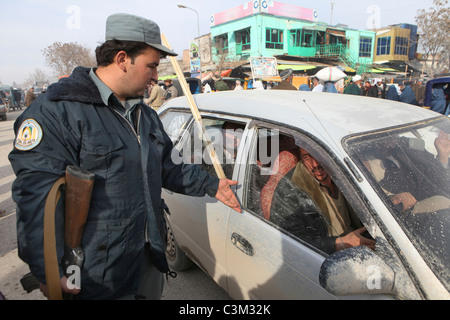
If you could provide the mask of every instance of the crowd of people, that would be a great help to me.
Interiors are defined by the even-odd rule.
[[[425,81],[421,79],[407,81],[403,81],[397,84],[386,84],[380,79],[376,79],[372,82],[366,80],[363,86],[361,77],[357,75],[358,76],[353,77],[350,84],[344,89],[344,94],[351,94],[386,99],[424,107],[426,86]],[[447,97],[450,95],[450,86],[446,85],[437,85],[432,88],[431,102],[430,109],[434,111],[448,116],[450,113],[450,104]]]
[[[299,86],[298,88],[293,85],[293,79],[294,75],[292,69],[288,69],[280,72],[281,82],[275,83],[272,81],[263,81],[260,79],[249,80],[243,83],[241,80],[235,80],[234,84],[227,84],[220,76],[216,75],[203,82],[204,93],[228,90],[293,90],[319,92],[337,93],[370,97],[397,101],[423,107],[424,105],[426,84],[424,80],[420,79],[388,84],[380,78],[370,79],[365,80],[359,75],[352,76],[347,83],[342,79],[338,81],[324,81],[315,76],[309,77],[308,82]],[[444,86],[433,87],[431,101],[431,110],[444,114],[448,116],[450,113],[450,105],[447,98],[450,93],[450,86]]]
[[[368,80],[362,82],[362,77],[356,74],[351,80],[349,85],[345,88],[343,93],[346,94],[358,95],[392,100],[411,104],[419,106],[423,106],[425,95],[425,86],[422,79],[414,81],[404,81],[397,84],[386,84],[379,78],[372,81]]]
[[[145,92],[144,99],[145,104],[156,110],[163,105],[162,104],[170,99],[178,96],[178,89],[174,85],[172,79],[168,79],[164,80],[164,85],[160,85],[156,80],[152,79],[147,91]]]

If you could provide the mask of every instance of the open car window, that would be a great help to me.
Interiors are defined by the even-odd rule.
[[[184,130],[186,130],[190,120],[192,117],[191,113],[186,112],[174,111],[170,110],[159,116],[162,122],[165,130],[174,145],[178,140],[179,140]]]
[[[202,120],[207,136],[213,146],[219,162],[227,178],[232,180],[238,149],[241,142],[245,127],[245,123],[221,118],[206,118],[205,116]],[[188,129],[185,140],[177,148],[180,152],[182,159],[185,163],[196,164],[201,166],[202,170],[207,172],[214,176],[217,176],[214,166],[213,161],[210,157],[202,136],[202,131],[195,122],[192,122]]]
[[[307,150],[309,155],[313,156],[317,154],[317,150],[301,143],[302,140],[295,136],[272,129],[258,128],[257,136],[250,150],[250,155],[246,170],[247,174],[244,201],[245,208],[262,219],[272,224],[292,237],[300,240],[325,253],[330,254],[336,251],[336,239],[362,226],[354,211],[335,183],[330,191],[309,172],[305,165],[307,159],[303,159],[301,150]],[[320,166],[321,173],[329,170],[329,176],[338,176],[325,163]]]

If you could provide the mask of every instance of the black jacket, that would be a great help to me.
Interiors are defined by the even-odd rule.
[[[123,116],[103,103],[99,92],[89,75],[90,69],[77,67],[71,76],[50,86],[46,94],[40,96],[15,122],[16,136],[22,136],[18,129],[26,119],[33,119],[41,128],[42,137],[39,143],[27,151],[18,145],[10,154],[9,158],[17,177],[13,184],[12,195],[17,207],[18,243],[20,257],[29,265],[32,272],[40,281],[45,283],[42,240],[43,234],[42,226],[44,205],[47,194],[54,182],[64,174],[67,165],[78,166],[95,174],[95,181],[89,213],[82,240],[86,260],[81,271],[81,292],[76,298],[95,299],[112,299],[136,293],[138,287],[146,237],[150,243],[153,263],[162,272],[169,272],[165,255],[166,233],[161,192],[163,187],[175,192],[196,196],[203,196],[207,193],[213,197],[217,191],[219,180],[201,171],[198,165],[175,164],[171,158],[173,145],[155,111],[142,104],[137,133]],[[59,205],[56,213],[58,249],[58,259],[63,256],[63,206]]]

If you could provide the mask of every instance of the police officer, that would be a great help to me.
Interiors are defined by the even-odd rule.
[[[85,261],[81,273],[81,289],[69,289],[60,269],[62,291],[72,293],[76,299],[160,298],[163,284],[163,273],[170,273],[165,256],[166,233],[161,192],[162,187],[191,196],[212,196],[240,212],[238,201],[229,186],[238,182],[212,177],[195,165],[176,164],[171,160],[172,144],[155,111],[145,106],[141,98],[151,80],[157,80],[157,69],[161,56],[176,55],[173,51],[161,45],[159,25],[150,20],[127,14],[113,14],[106,21],[106,42],[96,49],[98,68],[77,67],[70,76],[49,87],[47,93],[38,97],[15,122],[16,140],[9,159],[17,177],[12,186],[13,198],[17,205],[17,226],[19,257],[28,264],[33,274],[38,278],[45,294],[45,277],[43,253],[43,213],[46,196],[54,182],[64,174],[67,165],[74,165],[96,174],[88,218],[82,239]],[[56,213],[58,259],[63,255],[63,205],[57,204]]]

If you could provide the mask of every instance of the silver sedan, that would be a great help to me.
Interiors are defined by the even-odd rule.
[[[195,262],[235,299],[449,299],[450,277],[449,223],[450,211],[450,177],[448,161],[450,150],[450,119],[425,109],[388,100],[335,94],[270,90],[213,93],[196,95],[195,100],[201,113],[204,134],[192,117],[187,100],[183,97],[172,99],[157,111],[177,150],[173,155],[173,160],[199,164],[205,171],[215,174],[214,164],[218,161],[227,178],[240,182],[234,190],[242,206],[242,214],[234,211],[210,197],[193,198],[163,190],[163,197],[171,212],[167,215],[168,237],[167,256],[173,270],[184,270]],[[202,135],[214,146],[216,157],[211,158],[207,150]]]

